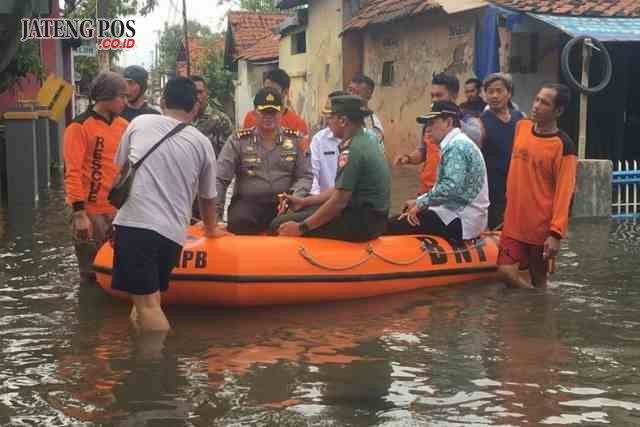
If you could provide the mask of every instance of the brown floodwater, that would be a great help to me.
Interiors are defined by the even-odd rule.
[[[248,309],[170,308],[167,313],[175,329],[165,340],[155,336],[136,337],[128,324],[128,305],[105,295],[99,288],[79,284],[62,193],[57,183],[37,209],[0,210],[0,426],[100,426],[283,426],[560,425],[581,424],[640,425],[640,224],[633,221],[574,221],[548,291],[510,291],[498,283],[468,284],[355,301],[299,306]],[[417,188],[413,171],[395,175],[395,209]]]

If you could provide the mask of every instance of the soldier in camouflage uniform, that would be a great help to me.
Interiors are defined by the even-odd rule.
[[[199,113],[193,124],[199,131],[210,139],[217,157],[219,155],[225,142],[231,134],[233,130],[233,126],[229,117],[222,111],[222,107],[214,103],[213,106],[208,103],[208,91],[206,83],[202,77],[198,76],[192,76],[191,79],[195,83],[198,95],[198,100],[201,106]]]
[[[233,196],[228,211],[228,230],[236,234],[258,234],[267,230],[272,220],[278,215],[279,205],[278,196],[284,193],[292,194],[303,197],[309,193],[313,178],[309,157],[301,146],[304,137],[299,131],[279,127],[283,106],[281,95],[272,88],[264,88],[259,91],[254,100],[257,116],[256,127],[239,130],[232,135],[224,146],[218,158],[217,169],[217,188],[219,213],[224,209],[226,191],[233,178],[236,178]]]

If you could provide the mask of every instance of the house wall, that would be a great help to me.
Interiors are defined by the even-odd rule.
[[[290,108],[306,118],[305,105],[307,86],[307,62],[309,54],[309,47],[307,47],[307,53],[292,55],[292,35],[290,34],[285,37],[282,37],[279,44],[279,67],[287,71],[291,79],[291,84],[289,92],[289,96]]]
[[[309,6],[306,33],[307,48],[305,55],[291,55],[291,36],[283,37],[280,42],[279,59],[282,68],[288,72],[292,78],[292,86],[290,91],[291,105],[307,122],[311,129],[317,128],[320,118],[320,110],[330,92],[343,88],[343,70],[342,39],[339,35],[342,29],[343,19],[343,0],[328,0],[320,2],[310,2]]]
[[[238,79],[234,81],[235,91],[235,113],[236,127],[241,127],[245,114],[253,109],[253,100],[256,93],[262,86],[263,74],[268,71],[277,67],[278,63],[260,64],[254,64],[244,60],[238,60]]]
[[[385,145],[389,159],[400,153],[410,152],[418,143],[420,130],[414,118],[426,111],[431,102],[430,95],[430,84],[433,73],[444,71],[456,75],[462,82],[473,75],[473,64],[475,21],[475,12],[471,11],[450,16],[440,13],[408,19],[396,23],[373,27],[365,31],[364,40],[364,72],[374,80],[377,86],[369,105],[379,115],[385,130]],[[383,65],[387,61],[394,61],[394,80],[391,86],[381,86]]]

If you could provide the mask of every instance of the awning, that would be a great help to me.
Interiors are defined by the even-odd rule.
[[[536,19],[555,27],[571,36],[580,36],[584,35],[593,37],[603,42],[624,41],[640,41],[640,18],[622,18],[600,17],[584,17],[564,16],[548,15],[529,13],[528,15]]]

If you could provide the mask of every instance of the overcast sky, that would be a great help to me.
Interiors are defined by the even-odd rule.
[[[158,5],[153,12],[145,17],[138,16],[130,17],[126,19],[135,19],[135,48],[124,51],[119,60],[120,66],[141,65],[148,69],[152,65],[155,46],[160,31],[166,21],[170,25],[182,23],[182,0],[159,0]],[[218,6],[218,0],[186,0],[188,19],[197,21],[202,24],[207,26],[214,32],[224,30],[223,21],[225,14],[233,4],[226,0],[222,6]]]

